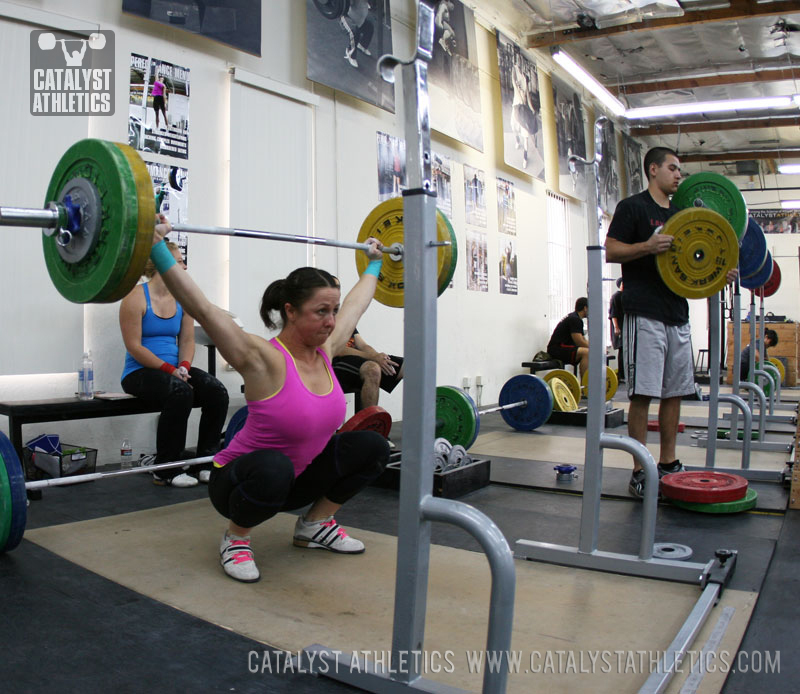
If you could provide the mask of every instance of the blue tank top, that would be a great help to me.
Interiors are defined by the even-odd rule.
[[[142,345],[166,362],[178,366],[178,347],[177,338],[180,331],[183,315],[183,310],[180,304],[176,301],[176,312],[171,318],[161,318],[153,312],[150,299],[148,284],[144,283],[142,287],[146,301],[146,310],[142,320]],[[126,358],[121,380],[134,371],[145,368],[126,351]]]

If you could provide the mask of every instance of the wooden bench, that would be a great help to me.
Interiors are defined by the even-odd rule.
[[[522,362],[522,368],[529,368],[529,373],[534,374],[539,371],[558,369],[565,368],[562,362],[558,360],[553,359],[549,360],[545,360]]]
[[[22,426],[26,424],[120,416],[160,412],[160,405],[133,397],[114,399],[101,399],[81,400],[76,397],[50,399],[0,402],[0,414],[8,416],[9,426],[9,438],[19,457],[20,461],[24,460],[23,451]]]

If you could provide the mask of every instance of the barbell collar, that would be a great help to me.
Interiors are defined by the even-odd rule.
[[[155,472],[166,469],[203,464],[213,462],[213,456],[205,456],[185,460],[137,467],[109,472],[100,472],[26,482],[25,486],[26,490],[40,489],[45,487],[66,486],[79,483],[135,474]]]

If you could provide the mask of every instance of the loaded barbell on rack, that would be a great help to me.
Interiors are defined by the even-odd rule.
[[[154,187],[146,166],[135,150],[128,145],[87,138],[72,145],[59,160],[46,192],[45,209],[0,207],[0,226],[42,227],[45,260],[51,280],[62,296],[75,303],[105,303],[119,301],[132,290],[142,275],[152,243],[155,208]],[[381,202],[367,217],[360,229],[357,242],[235,228],[175,224],[172,229],[177,232],[222,235],[336,247],[365,251],[368,247],[366,240],[371,236],[380,240],[386,256],[375,293],[375,299],[389,306],[402,306],[404,291],[403,242],[403,200],[396,198]],[[455,271],[457,249],[455,233],[445,216],[437,210],[437,265],[438,295],[446,289]],[[356,262],[361,271],[366,264],[367,257],[357,253]]]
[[[91,481],[97,481],[135,474],[150,473],[170,468],[200,465],[213,462],[213,455],[166,463],[105,472],[95,472],[26,482],[21,464],[13,446],[8,438],[0,431],[0,554],[14,549],[22,539],[27,521],[27,491],[56,486],[65,486]],[[375,431],[387,438],[391,427],[391,415],[376,405],[361,411],[345,422],[339,431]],[[225,446],[229,443],[235,433],[243,427],[247,414],[247,407],[242,407],[232,416],[225,433]]]

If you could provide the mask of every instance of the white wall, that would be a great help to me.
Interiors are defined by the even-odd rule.
[[[191,69],[189,168],[189,223],[226,225],[238,222],[273,231],[276,226],[298,226],[284,231],[353,240],[364,218],[377,203],[376,130],[403,137],[403,110],[401,101],[394,115],[305,79],[305,3],[298,0],[273,0],[262,5],[262,58],[243,54],[220,44],[122,13],[119,4],[90,0],[43,0],[37,4],[43,11],[94,22],[116,33],[117,94],[115,116],[89,119],[88,136],[125,141],[127,130],[127,81],[129,53],[136,51]],[[501,151],[499,87],[494,30],[477,26],[485,151],[481,153],[434,132],[432,147],[453,159],[453,225],[461,248],[465,247],[463,163],[483,169],[487,179],[489,293],[466,291],[466,267],[459,262],[452,286],[438,301],[437,383],[459,385],[468,376],[474,393],[475,376],[483,377],[482,404],[494,402],[504,381],[522,371],[519,364],[547,345],[547,324],[546,184],[504,165]],[[258,298],[278,270],[310,261],[337,274],[347,288],[357,279],[352,251],[193,235],[189,242],[189,270],[214,302],[246,314],[246,327],[253,332],[264,331],[255,318]],[[153,451],[156,415],[26,426],[25,438],[44,431],[61,434],[64,440],[100,448],[99,463],[116,461],[121,438],[131,437],[135,452]],[[294,170],[307,184],[306,197],[296,195],[284,209],[274,193],[285,176],[290,151],[277,152],[276,161],[246,153],[248,141],[265,148],[263,109],[270,109],[270,116],[303,113],[301,126],[309,138],[300,157],[310,170]],[[84,346],[94,351],[97,389],[118,391],[124,351],[117,321],[117,304],[82,307]],[[497,175],[515,182],[518,229],[519,296],[499,295],[497,219],[494,180]],[[54,374],[57,345],[51,345],[41,358],[42,376],[13,376],[13,368],[0,368],[0,400],[72,395],[77,384],[74,374]],[[383,351],[403,352],[403,311],[374,303],[358,327],[367,340]],[[584,203],[569,202],[574,258],[572,298],[586,294],[586,227]],[[311,107],[275,92],[231,84],[231,66],[311,95]],[[410,26],[412,0],[393,2],[394,52],[407,57],[414,34]],[[32,181],[37,190],[43,186],[35,163],[22,158],[12,172],[6,163],[0,170],[0,188],[10,194],[13,180]],[[243,404],[239,376],[218,365],[218,373],[230,390],[232,411]],[[49,304],[67,311],[74,308],[61,299],[51,302],[41,283],[29,289],[44,315]],[[401,386],[391,396],[382,395],[381,404],[398,420],[403,412]],[[27,69],[8,73],[12,91],[27,93]],[[22,333],[25,326],[6,308],[0,308],[0,322]],[[249,268],[261,267],[261,273],[241,283],[244,254]],[[0,43],[19,31],[0,21]],[[59,136],[64,148],[78,136],[65,129]],[[7,298],[16,290],[0,275],[0,289]],[[205,366],[205,348],[198,347],[196,363]],[[552,68],[548,57],[541,56],[540,71]],[[77,361],[80,349],[70,348],[68,357]],[[22,203],[40,201],[40,192]],[[9,355],[0,351],[0,366]],[[514,27],[502,28],[513,37]],[[240,188],[241,181],[256,188]]]

